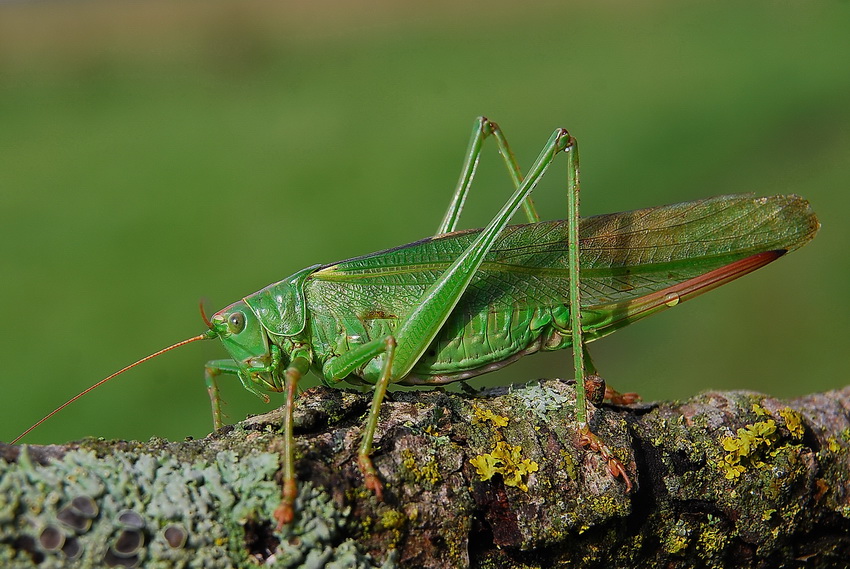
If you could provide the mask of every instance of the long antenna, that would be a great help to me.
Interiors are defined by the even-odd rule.
[[[8,444],[15,444],[36,428],[66,407],[93,390],[119,375],[140,364],[171,350],[195,341],[214,338],[214,334],[208,331],[199,335],[176,343],[147,356],[127,366],[96,383],[70,399],[45,416],[26,430],[20,435],[13,440]]]

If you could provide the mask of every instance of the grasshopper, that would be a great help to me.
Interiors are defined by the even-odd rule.
[[[282,502],[275,515],[281,526],[292,521],[297,490],[294,466],[293,411],[299,378],[311,370],[327,385],[346,383],[375,386],[357,458],[365,484],[381,500],[383,484],[370,456],[380,409],[389,385],[442,385],[492,371],[534,352],[572,348],[576,397],[577,443],[603,456],[612,475],[622,479],[627,493],[633,487],[626,469],[589,427],[587,385],[599,385],[599,378],[585,345],[645,317],[674,306],[761,267],[812,240],[820,225],[806,201],[796,196],[728,196],[579,219],[579,165],[577,141],[564,129],[555,130],[527,174],[523,175],[498,124],[482,117],[476,120],[461,174],[450,204],[434,236],[391,249],[330,264],[311,266],[244,298],[205,318],[208,330],[136,362],[91,387],[60,408],[127,369],[168,350],[201,339],[219,338],[231,358],[207,362],[204,373],[216,429],[223,425],[218,383],[220,374],[236,375],[246,389],[268,401],[265,391],[285,392]],[[484,140],[493,136],[516,190],[484,229],[455,231],[476,170]],[[566,154],[567,219],[541,223],[530,193],[558,155]],[[508,225],[521,206],[530,223]]]

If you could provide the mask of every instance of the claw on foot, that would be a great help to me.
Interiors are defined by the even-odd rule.
[[[641,401],[639,394],[633,392],[621,393],[606,385],[605,388],[604,399],[609,401],[615,405],[629,405]]]
[[[358,455],[358,463],[364,478],[364,486],[369,490],[373,491],[378,501],[383,501],[383,485],[368,455]]]
[[[274,517],[278,523],[275,530],[280,531],[286,526],[292,522],[294,518],[294,513],[292,505],[282,501],[280,505],[274,510]]]
[[[608,469],[612,476],[616,478],[621,478],[626,486],[626,493],[630,493],[633,487],[632,483],[621,461],[614,456],[613,452],[592,432],[586,426],[580,431],[579,441],[579,445],[601,455],[603,459],[607,462]]]
[[[294,502],[297,495],[297,482],[293,479],[289,479],[284,481],[282,497],[281,503],[276,509],[274,513],[274,518],[278,521],[277,531],[281,531],[283,527],[291,523],[294,518]]]

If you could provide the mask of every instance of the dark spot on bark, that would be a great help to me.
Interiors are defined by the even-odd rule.
[[[482,517],[480,512],[484,512],[481,522],[486,524],[491,535],[490,543],[502,547],[518,546],[522,541],[522,536],[519,531],[516,520],[516,512],[512,511],[509,505],[502,480],[501,475],[497,475],[488,481],[476,484],[473,492],[474,500],[480,508],[474,519]],[[470,543],[474,543],[474,538],[470,538]]]
[[[79,541],[76,537],[70,537],[66,538],[65,542],[62,548],[62,551],[66,557],[70,560],[75,560],[79,558],[82,554],[82,547]]]
[[[682,475],[688,472],[700,471],[705,466],[704,461],[695,462],[691,460],[685,451],[680,450],[668,455],[672,464],[673,472],[678,475]]]
[[[18,550],[27,552],[35,564],[39,564],[43,562],[45,557],[39,550],[34,537],[24,534],[17,538],[14,543],[14,548]]]
[[[182,525],[174,523],[166,527],[163,531],[163,536],[170,548],[177,549],[184,547],[188,537],[188,533]]]
[[[249,519],[244,526],[246,551],[251,558],[262,564],[272,556],[279,544],[279,539],[274,535],[272,525],[266,521],[260,521],[253,519]]]

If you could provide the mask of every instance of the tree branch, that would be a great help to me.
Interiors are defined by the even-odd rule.
[[[836,567],[850,558],[850,388],[784,401],[749,392],[703,393],[686,402],[599,407],[590,424],[624,464],[636,488],[628,495],[621,480],[613,478],[600,455],[579,447],[573,411],[574,389],[569,383],[553,380],[491,390],[474,396],[436,391],[395,392],[383,406],[373,461],[386,485],[383,504],[363,488],[355,457],[369,395],[317,387],[302,394],[296,410],[299,493],[294,524],[277,532],[272,515],[279,502],[280,410],[230,426],[202,440],[131,442],[88,439],[62,446],[0,446],[0,564],[4,567],[67,567],[73,559],[80,566],[243,567],[253,562],[279,567],[637,567]]]

